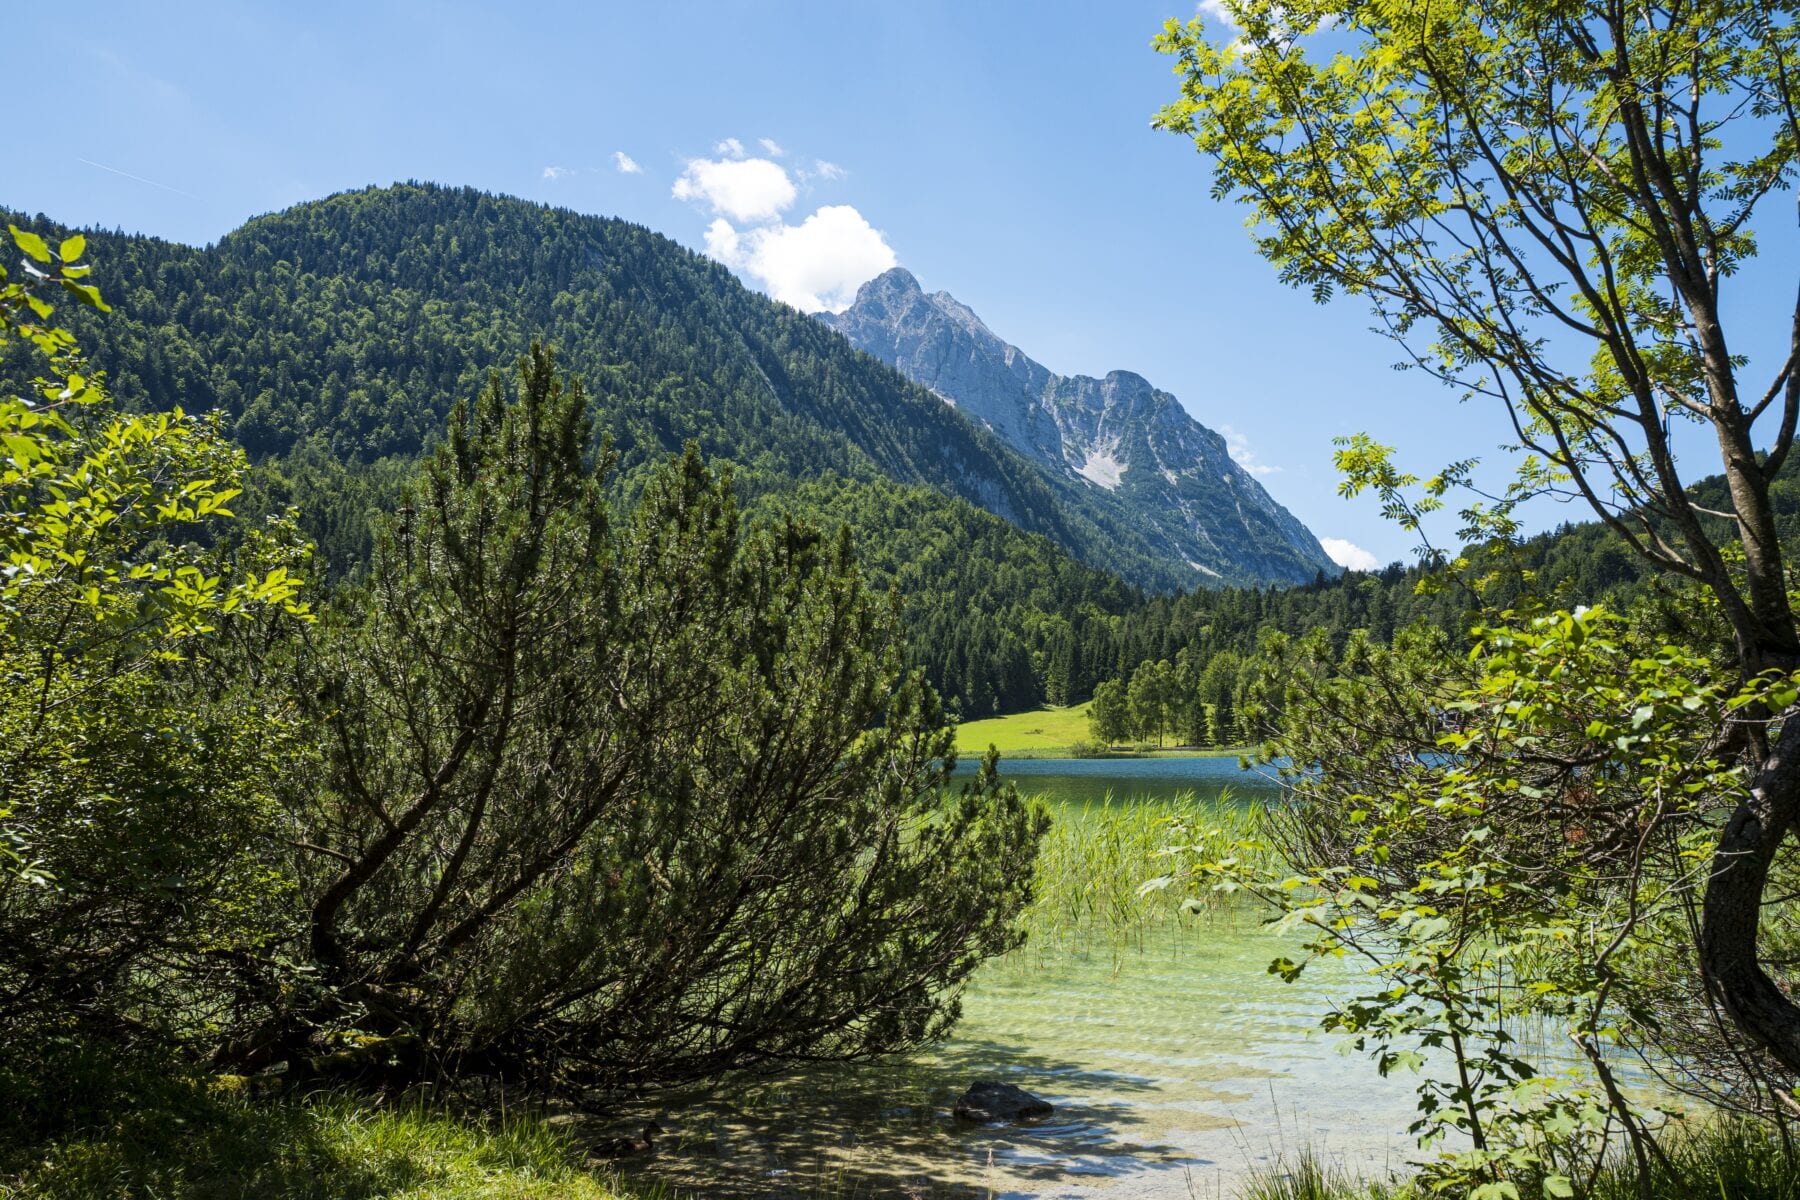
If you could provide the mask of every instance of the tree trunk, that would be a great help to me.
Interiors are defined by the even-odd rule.
[[[1763,898],[1774,858],[1800,814],[1800,711],[1789,710],[1778,740],[1757,771],[1747,796],[1728,822],[1719,839],[1704,900],[1700,950],[1702,965],[1709,987],[1738,1026],[1790,1070],[1800,1071],[1800,1006],[1762,969],[1757,949]]]

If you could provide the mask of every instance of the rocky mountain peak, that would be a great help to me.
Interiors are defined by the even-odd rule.
[[[1319,571],[1337,572],[1315,537],[1230,457],[1225,439],[1193,418],[1175,398],[1132,371],[1112,370],[1103,377],[1058,376],[991,331],[975,312],[946,292],[927,293],[912,272],[897,266],[863,285],[852,307],[819,318],[860,348],[905,373],[1022,452],[1064,487],[1099,489],[1133,521],[1142,523],[1200,582],[1233,579],[1273,582],[1307,582]]]

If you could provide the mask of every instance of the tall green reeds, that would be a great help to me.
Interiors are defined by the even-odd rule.
[[[1149,929],[1223,914],[1237,905],[1230,896],[1159,885],[1171,863],[1165,852],[1173,845],[1202,845],[1219,857],[1245,852],[1242,845],[1260,842],[1261,806],[1236,800],[1227,791],[1206,800],[1184,792],[1173,799],[1151,798],[1117,801],[1109,794],[1100,801],[1052,805],[1053,824],[1038,856],[1034,902],[1025,916],[1031,938],[1040,943],[1071,937],[1103,940],[1117,947],[1138,944]]]

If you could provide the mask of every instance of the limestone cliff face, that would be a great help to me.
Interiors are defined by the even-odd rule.
[[[1130,371],[1113,371],[1103,378],[1057,376],[988,329],[974,312],[944,292],[926,294],[909,271],[896,267],[864,285],[850,309],[820,318],[864,351],[897,368],[1023,453],[1060,484],[1078,489],[1141,529],[1159,549],[1192,571],[1196,582],[1302,582],[1338,571],[1312,534],[1231,457],[1223,437],[1193,419],[1175,398]]]

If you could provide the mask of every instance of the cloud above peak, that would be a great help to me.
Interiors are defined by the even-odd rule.
[[[897,264],[897,257],[883,235],[851,205],[833,205],[819,208],[798,225],[772,224],[739,231],[723,218],[716,219],[706,232],[706,250],[713,258],[762,282],[772,297],[805,311],[841,311],[852,303],[859,285]]]
[[[773,157],[787,152],[770,138],[758,139],[768,157],[748,157],[738,139],[728,137],[716,145],[718,157],[689,159],[672,187],[672,197],[705,207],[713,218],[703,236],[707,254],[762,287],[774,298],[809,312],[848,308],[861,284],[897,264],[897,257],[885,237],[855,207],[842,204],[821,206],[795,225],[783,217],[799,198],[801,185],[810,191],[816,182],[842,179],[844,172],[833,164],[815,160],[812,171],[797,166],[793,175]]]
[[[614,164],[618,172],[625,174],[640,174],[643,169],[638,162],[622,150],[618,150],[613,153]]]
[[[1261,462],[1250,446],[1248,438],[1228,424],[1222,424],[1217,428],[1221,435],[1225,438],[1229,455],[1238,466],[1253,476],[1264,477],[1281,472],[1281,467]]]
[[[741,223],[757,223],[773,220],[794,203],[798,193],[786,170],[771,159],[695,159],[688,162],[682,174],[675,182],[671,194],[677,199],[704,203],[716,214]]]
[[[1321,546],[1332,561],[1349,570],[1367,572],[1378,570],[1381,565],[1375,555],[1345,539],[1329,537],[1319,538]]]

